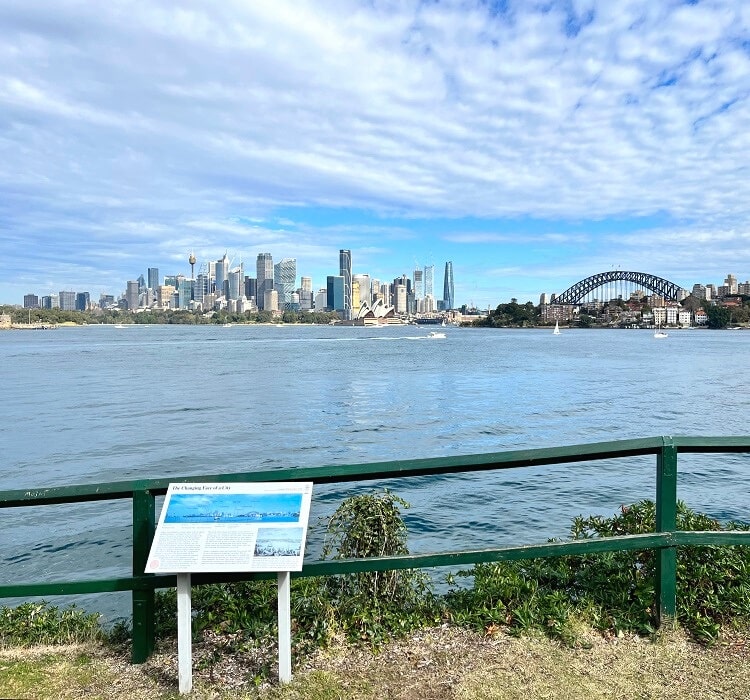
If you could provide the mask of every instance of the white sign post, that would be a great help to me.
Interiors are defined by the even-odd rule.
[[[281,682],[291,681],[291,641],[290,572],[302,569],[312,490],[312,482],[273,482],[226,484],[186,483],[170,484],[161,513],[145,573],[177,573],[179,693],[189,693],[192,688],[191,615],[191,573],[233,572],[277,572],[279,647],[279,677]]]

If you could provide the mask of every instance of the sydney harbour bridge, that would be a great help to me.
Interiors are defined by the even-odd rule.
[[[646,273],[629,271],[613,270],[592,275],[578,282],[554,298],[551,304],[568,305],[580,304],[597,299],[601,301],[607,301],[613,299],[629,299],[631,292],[647,290],[667,301],[680,301],[688,295],[687,291],[678,285],[663,278]]]

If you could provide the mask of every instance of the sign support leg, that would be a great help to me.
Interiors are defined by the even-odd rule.
[[[177,616],[178,638],[178,668],[179,690],[180,694],[190,693],[192,689],[192,635],[191,586],[191,577],[190,573],[177,574]]]
[[[279,679],[281,683],[288,683],[292,680],[291,665],[291,617],[290,572],[277,572],[278,598],[278,629]]]

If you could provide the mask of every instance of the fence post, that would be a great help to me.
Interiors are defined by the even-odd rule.
[[[154,616],[155,612],[155,589],[149,588],[132,590],[132,663],[137,664],[145,662],[153,651],[155,644]],[[155,530],[155,496],[148,490],[134,490],[133,495],[133,576],[143,576]]]
[[[674,532],[676,528],[677,498],[677,450],[671,437],[664,437],[662,446],[657,456],[656,513],[656,532]],[[657,625],[670,624],[674,622],[676,614],[676,546],[657,548],[656,557],[656,587]]]

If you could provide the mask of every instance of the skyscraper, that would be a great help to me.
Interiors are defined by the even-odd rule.
[[[291,296],[295,289],[296,285],[296,259],[292,258],[283,258],[280,262],[274,265],[274,288],[278,293],[278,303],[280,309],[284,309],[286,305],[291,303]]]
[[[452,310],[454,307],[454,286],[452,260],[445,263],[443,298],[443,306],[445,310]]]
[[[343,316],[345,309],[344,291],[345,289],[345,281],[343,276],[327,276],[327,296],[326,309],[332,311],[336,311]]]
[[[225,282],[226,283],[228,279],[229,267],[229,261],[225,251],[223,258],[217,261],[215,267],[215,274],[216,296],[226,296],[227,291]]]
[[[76,293],[71,291],[60,291],[58,296],[59,302],[59,309],[66,311],[72,311],[76,310]]]
[[[265,309],[265,293],[273,289],[273,276],[274,272],[272,255],[269,253],[262,253],[257,255],[256,270],[256,303],[259,310]]]
[[[139,286],[137,280],[127,280],[126,294],[125,297],[128,310],[134,311],[138,309],[139,303]]]
[[[352,316],[352,263],[350,250],[341,249],[339,252],[340,276],[344,278],[344,283],[343,320],[351,320]]]
[[[434,265],[424,266],[424,297],[429,295],[434,297]]]
[[[156,290],[159,285],[159,269],[154,267],[149,267],[147,271],[148,285],[148,289]]]
[[[424,280],[423,271],[420,269],[415,269],[413,273],[414,292],[416,301],[419,302],[423,298],[424,294]]]

